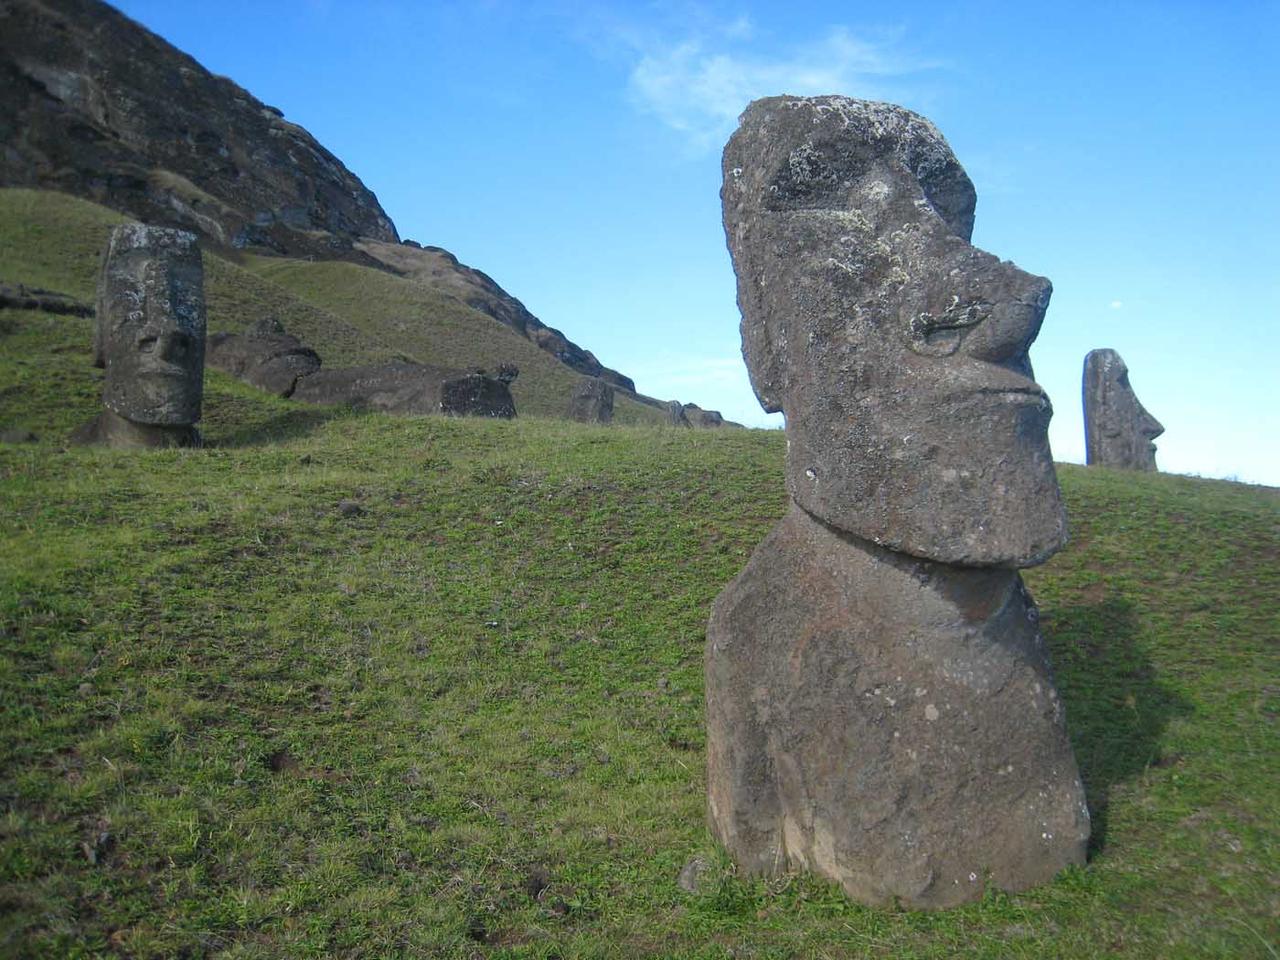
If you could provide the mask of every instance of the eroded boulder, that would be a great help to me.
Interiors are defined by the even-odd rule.
[[[1164,428],[1143,406],[1137,398],[1129,381],[1128,368],[1117,352],[1111,349],[1099,349],[1090,352],[1085,358],[1083,376],[1083,399],[1087,465],[1156,472],[1156,446],[1153,441],[1164,432]]]
[[[349,404],[362,408],[400,414],[444,414],[511,418],[517,414],[507,383],[479,372],[468,373],[447,368],[395,361],[389,363],[337,369],[323,369],[298,381],[292,399],[315,404]]]
[[[1006,890],[1025,889],[1084,859],[1090,819],[1032,603],[1015,569],[1045,560],[1066,541],[1065,518],[1047,438],[1050,403],[1032,378],[1027,352],[1047,309],[1050,283],[969,245],[976,194],[941,134],[927,120],[897,106],[833,97],[776,97],[751,104],[725,150],[722,198],[726,233],[738,280],[744,357],[762,407],[786,414],[786,477],[793,508],[715,602],[707,633],[708,816],[711,828],[743,870],[767,874],[802,868],[828,877],[864,903],[943,907],[981,897],[985,879]]]
[[[207,349],[208,364],[260,389],[281,397],[291,396],[299,379],[311,375],[321,368],[322,361],[318,354],[296,337],[288,333],[278,320],[266,319],[255,324],[242,334],[218,333],[209,335]]]
[[[570,398],[568,408],[568,418],[579,422],[604,424],[611,423],[614,403],[614,388],[597,377],[583,377],[578,381]]]

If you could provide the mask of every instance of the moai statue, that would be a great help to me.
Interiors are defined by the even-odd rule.
[[[708,816],[711,829],[744,871],[766,875],[799,868],[833,879],[860,902],[936,909],[979,898],[986,882],[1010,891],[1028,888],[1085,859],[1090,819],[1033,604],[1016,569],[1043,562],[1066,542],[1065,516],[1047,438],[1051,404],[1033,378],[1027,353],[1048,307],[1051,283],[971,246],[975,189],[933,124],[901,107],[835,97],[777,97],[751,103],[724,152],[722,200],[726,233],[737,276],[744,356],[761,406],[786,413],[788,512],[713,605],[706,652]]]
[[[1115,350],[1099,349],[1090,352],[1085,358],[1083,376],[1083,398],[1087,465],[1092,465],[1153,472],[1157,470],[1155,459],[1156,447],[1153,441],[1164,432],[1164,428],[1139,402],[1129,382],[1127,366]]]
[[[582,377],[577,383],[570,397],[568,408],[568,417],[573,420],[585,423],[606,424],[611,422],[614,403],[614,389],[598,377]]]
[[[686,413],[684,404],[677,400],[668,401],[666,408],[667,412],[667,424],[674,426],[691,427],[691,424]]]
[[[98,282],[94,357],[96,365],[105,366],[103,413],[76,433],[75,440],[124,447],[198,446],[197,423],[201,415],[206,327],[201,254],[194,234],[179,230],[127,222],[113,230]]]

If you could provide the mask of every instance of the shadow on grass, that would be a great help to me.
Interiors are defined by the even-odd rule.
[[[299,406],[266,419],[247,422],[238,422],[225,432],[215,427],[206,437],[206,443],[210,446],[222,448],[266,446],[286,442],[311,433],[328,422],[357,415],[358,411],[346,406]]]
[[[1091,855],[1105,847],[1109,798],[1113,786],[1138,775],[1151,766],[1166,766],[1178,758],[1161,755],[1160,740],[1171,719],[1189,713],[1192,705],[1158,681],[1154,665],[1136,643],[1137,618],[1132,604],[1124,600],[1108,599],[1095,604],[1082,604],[1042,610],[1042,628],[1051,651],[1058,686],[1066,707],[1068,729],[1084,783],[1092,819]]]

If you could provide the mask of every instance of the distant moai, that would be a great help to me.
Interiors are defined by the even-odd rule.
[[[596,377],[581,377],[577,383],[570,397],[567,413],[569,418],[578,422],[602,424],[611,423],[614,404],[614,390],[609,384]]]
[[[788,512],[715,602],[706,635],[708,820],[713,832],[745,872],[765,875],[803,868],[836,881],[859,902],[938,908],[978,899],[985,884],[1021,891],[1085,860],[1090,818],[1032,599],[1016,570],[1044,561],[1066,542],[1066,521],[1047,437],[1051,407],[1032,377],[1027,351],[1042,323],[1052,285],[970,245],[976,191],[942,136],[929,121],[900,107],[836,97],[775,97],[751,103],[724,151],[722,201],[727,240],[737,276],[743,350],[754,389],[765,411],[786,413]]]
[[[1086,355],[1083,371],[1083,399],[1087,465],[1092,465],[1153,472],[1157,470],[1155,459],[1156,447],[1153,441],[1164,432],[1164,428],[1139,402],[1129,381],[1128,368],[1118,353],[1111,349],[1096,349]]]
[[[124,447],[193,446],[201,442],[197,428],[202,406],[206,322],[201,254],[195,235],[181,230],[127,222],[113,230],[98,281],[93,362],[105,368],[102,414],[76,432],[74,440]]]
[[[688,418],[684,404],[677,400],[672,400],[667,403],[666,409],[667,411],[667,424],[674,426],[691,427],[692,425]]]

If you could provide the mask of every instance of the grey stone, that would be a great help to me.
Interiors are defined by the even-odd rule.
[[[831,878],[860,903],[935,908],[980,898],[986,877],[1000,889],[1020,890],[1051,879],[1063,866],[1084,862],[1090,821],[1033,605],[1016,570],[947,565],[895,553],[824,524],[795,504],[713,605],[706,652],[708,807],[711,829],[745,872],[769,875],[800,868]]]
[[[1066,541],[1066,524],[1047,436],[1051,405],[1032,377],[1027,349],[1039,330],[1052,285],[972,246],[974,187],[932,123],[899,107],[835,97],[778,97],[753,103],[725,149],[722,197],[726,235],[737,273],[744,353],[754,389],[765,410],[787,413],[787,482],[790,495],[813,514],[867,539],[918,556],[958,563],[1025,565],[1044,560]]]
[[[243,334],[216,333],[208,337],[207,364],[265,391],[283,397],[290,397],[299,379],[320,370],[322,360],[314,350],[286,331],[277,320],[265,320],[256,324]]]
[[[707,859],[700,856],[695,856],[685,863],[677,878],[677,886],[687,893],[698,895],[707,885],[713,871],[713,864]]]
[[[690,427],[692,426],[686,414],[685,407],[680,401],[676,400],[668,401],[667,408],[668,424],[675,426]]]
[[[200,447],[203,442],[200,432],[194,424],[143,424],[124,417],[105,407],[99,415],[73,432],[69,438],[71,443],[78,445],[103,445],[116,448],[133,449],[179,447]]]
[[[567,417],[578,422],[606,424],[612,421],[614,401],[614,388],[597,377],[583,377],[577,383],[569,401]]]
[[[20,428],[11,428],[0,432],[0,443],[16,444],[31,443],[38,442],[38,436],[32,431]]]
[[[201,419],[206,326],[201,253],[194,235],[185,231],[125,222],[112,232],[98,280],[94,345],[94,363],[105,368],[102,415],[74,432],[73,442],[129,447],[198,445],[201,439],[194,425]]]
[[[507,383],[480,373],[470,373],[439,367],[396,361],[384,364],[322,370],[299,380],[292,399],[315,404],[350,404],[362,408],[401,414],[432,414],[465,415],[511,418],[517,414]]]
[[[1085,358],[1083,374],[1083,398],[1087,464],[1131,470],[1156,471],[1156,447],[1153,441],[1164,432],[1164,428],[1139,402],[1129,381],[1128,368],[1117,352],[1111,349],[1098,349],[1090,352]]]
[[[139,423],[162,425],[191,424],[200,420],[206,327],[201,254],[195,235],[181,230],[126,222],[113,230],[98,280],[94,354],[97,365],[106,367],[103,404],[123,417]]]
[[[745,872],[767,874],[802,868],[835,880],[859,902],[937,908],[979,898],[986,880],[1006,890],[1022,890],[1084,860],[1090,819],[1032,602],[1015,568],[1043,561],[1066,541],[1065,518],[1047,439],[1049,401],[1032,379],[1027,352],[1047,308],[1050,284],[969,245],[975,199],[972,186],[941,135],[928,121],[899,107],[835,97],[778,97],[752,103],[725,150],[722,198],[728,243],[737,274],[744,357],[761,405],[786,414],[788,487],[793,507],[715,602],[707,631],[706,682],[708,817],[711,829]]]

